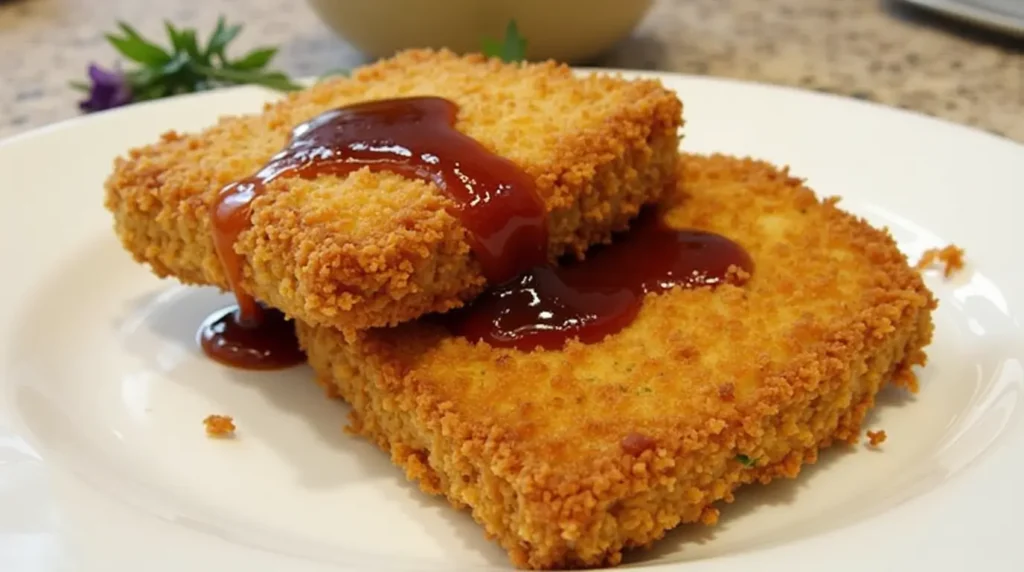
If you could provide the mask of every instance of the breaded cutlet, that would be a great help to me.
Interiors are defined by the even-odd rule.
[[[114,215],[116,231],[127,251],[162,277],[173,276],[186,283],[229,287],[211,236],[210,206],[223,186],[254,174],[286,144],[293,127],[327,110],[362,101],[421,95],[445,97],[459,105],[456,129],[516,164],[532,178],[548,213],[549,255],[578,254],[625,228],[643,205],[655,201],[673,184],[682,106],[675,94],[654,81],[629,81],[609,75],[578,77],[566,66],[553,63],[509,64],[475,55],[459,57],[447,51],[414,50],[354,71],[351,77],[326,81],[267,106],[262,114],[225,118],[199,134],[166,133],[159,142],[133,150],[118,160],[106,184],[106,206]],[[278,178],[253,203],[250,229],[241,234],[234,247],[244,258],[244,288],[259,300],[305,322],[350,330],[389,325],[458,306],[484,289],[485,281],[462,226],[450,210],[452,203],[434,184],[364,168],[346,177]]]
[[[917,391],[913,367],[925,363],[935,300],[889,235],[814,195],[801,181],[766,163],[723,156],[685,156],[680,187],[662,200],[663,215],[671,227],[705,229],[733,239],[748,251],[756,266],[746,285],[672,290],[647,297],[637,318],[623,330],[589,346],[571,341],[563,350],[525,352],[469,343],[428,319],[364,332],[350,340],[333,330],[297,323],[299,336],[320,383],[352,405],[351,428],[382,447],[428,493],[445,495],[455,507],[464,507],[507,550],[514,565],[533,569],[615,565],[626,548],[647,545],[681,523],[717,521],[716,501],[730,502],[738,485],[796,476],[804,463],[815,462],[819,449],[835,442],[856,443],[862,422],[881,386],[890,383]]]

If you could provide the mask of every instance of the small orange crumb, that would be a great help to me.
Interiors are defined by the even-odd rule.
[[[699,519],[702,524],[709,526],[717,524],[720,514],[719,509],[709,506],[703,507],[703,509]]]
[[[233,436],[236,428],[232,418],[233,417],[220,415],[209,415],[203,421],[205,426],[207,435],[213,437],[226,437]]]
[[[873,447],[877,447],[886,440],[887,436],[885,430],[880,430],[876,431],[868,431],[867,436],[869,440],[869,445]]]
[[[964,267],[964,250],[954,245],[949,245],[943,248],[927,249],[915,267],[921,271],[938,262],[944,264],[944,276],[948,278],[955,272]]]

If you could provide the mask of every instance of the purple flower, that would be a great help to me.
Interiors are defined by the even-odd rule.
[[[80,109],[85,112],[92,112],[105,110],[125,105],[131,102],[132,98],[131,88],[125,75],[118,70],[106,70],[94,64],[90,64],[88,70],[90,82],[88,99],[79,102]]]

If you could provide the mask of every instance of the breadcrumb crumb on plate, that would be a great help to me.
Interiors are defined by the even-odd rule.
[[[939,263],[942,267],[944,276],[948,278],[960,270],[964,268],[965,263],[964,259],[965,251],[955,245],[949,245],[945,247],[929,249],[924,252],[915,267],[920,270],[924,270]]]
[[[235,435],[236,427],[231,416],[211,414],[203,420],[207,436],[221,438],[232,437]]]
[[[877,447],[887,440],[887,435],[885,430],[867,430],[868,444],[872,447]]]

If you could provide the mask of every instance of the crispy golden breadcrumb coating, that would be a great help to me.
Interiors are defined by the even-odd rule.
[[[935,248],[926,250],[915,267],[920,270],[924,270],[937,263],[942,265],[944,277],[948,278],[964,267],[964,250],[954,245],[949,245],[942,248]]]
[[[297,323],[299,335],[322,385],[352,403],[351,429],[378,443],[426,492],[445,495],[456,507],[466,507],[518,566],[537,569],[617,564],[625,548],[648,545],[682,522],[715,523],[719,516],[716,501],[732,501],[733,490],[742,484],[796,476],[802,464],[815,461],[819,449],[836,441],[856,443],[861,422],[885,383],[916,389],[912,366],[925,363],[924,347],[931,341],[933,297],[889,236],[817,197],[798,180],[766,163],[720,156],[686,156],[682,162],[683,184],[662,203],[671,226],[706,229],[728,236],[749,250],[756,267],[747,285],[670,292],[647,298],[637,319],[624,330],[590,346],[572,342],[563,350],[526,353],[466,342],[426,320],[362,332],[352,340],[331,329]]]
[[[119,160],[107,182],[106,207],[114,213],[116,230],[126,249],[160,276],[174,276],[184,282],[228,287],[212,242],[209,209],[220,188],[255,172],[286,144],[291,128],[329,109],[365,100],[421,95],[444,96],[460,105],[456,128],[531,174],[549,213],[550,254],[579,253],[625,227],[643,204],[655,201],[673,184],[682,105],[674,94],[654,81],[628,81],[607,75],[578,77],[566,66],[554,64],[505,64],[476,55],[460,57],[446,51],[414,50],[355,71],[351,77],[326,81],[267,107],[261,115],[224,118],[217,125],[195,135],[165,134],[160,142],[134,150]],[[253,205],[252,228],[240,236],[235,248],[246,260],[245,288],[257,298],[303,321],[350,330],[400,323],[427,313],[454,308],[481,291],[485,282],[462,227],[449,210],[452,202],[433,184],[363,169],[343,178],[325,175],[314,180],[277,179]]]
[[[234,435],[236,427],[231,416],[211,414],[203,420],[207,435],[214,437],[230,437]]]
[[[887,433],[883,430],[878,430],[876,431],[867,431],[868,442],[869,446],[876,447],[880,445],[887,440]]]

